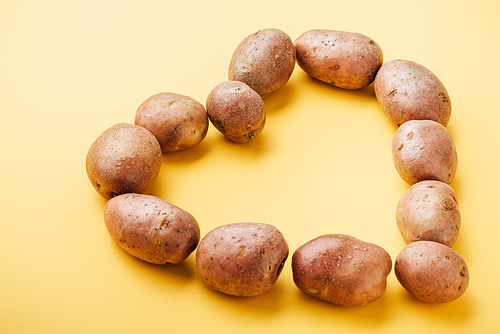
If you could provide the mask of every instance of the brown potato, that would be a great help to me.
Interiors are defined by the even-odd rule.
[[[212,90],[207,98],[206,107],[209,118],[212,123],[224,136],[233,141],[239,143],[245,143],[255,138],[263,130],[266,120],[266,111],[264,101],[257,93],[244,83],[236,81],[227,81],[218,85]]]
[[[409,120],[433,120],[446,127],[451,117],[451,102],[450,97],[445,87],[435,74],[422,65],[411,61],[398,59],[389,61],[382,65],[376,76],[374,83],[375,93],[378,101],[381,107],[389,119],[399,126]]]
[[[142,193],[154,182],[160,170],[162,161],[162,153],[158,141],[151,132],[142,127],[127,123],[120,123],[114,125],[102,133],[94,142],[89,149],[86,160],[86,170],[91,183],[99,194],[107,199],[123,193]]]
[[[392,261],[389,254],[382,248],[374,244],[362,241],[350,236],[338,234],[331,234],[318,237],[305,243],[295,251],[292,257],[292,264],[293,278],[297,287],[304,292],[314,297],[343,307],[362,306],[372,302],[382,296],[386,289],[386,280],[392,268]]]
[[[289,36],[280,30],[271,28],[260,30],[248,36],[239,44],[234,52],[229,65],[228,78],[231,81],[240,81],[245,83],[258,93],[262,98],[266,98],[281,88],[287,83],[293,72],[295,65],[295,54],[294,45]]]
[[[411,185],[424,180],[437,180],[450,184],[453,180],[456,173],[458,161],[456,148],[452,138],[444,126],[434,121],[426,120],[412,120],[404,123],[399,127],[394,136],[392,142],[392,152],[394,164],[398,173],[404,181]]]
[[[135,124],[143,127],[150,131],[158,140],[163,153],[167,153],[174,152],[191,148],[199,144],[205,137],[207,133],[209,123],[207,113],[203,105],[190,97],[175,93],[163,92],[154,95],[145,100],[136,111]]]
[[[108,231],[112,238],[126,252],[142,260],[156,264],[176,264],[185,260],[194,250],[198,245],[200,234],[198,223],[192,215],[176,206],[158,197],[148,195],[131,193],[117,196],[108,201],[104,208],[104,220]]]
[[[427,180],[416,183],[410,187],[398,203],[396,211],[396,219],[397,225],[406,243],[424,240],[438,242],[450,247],[454,245],[458,237],[461,224],[461,216],[455,192],[448,184],[439,181]]]
[[[362,34],[342,31],[326,30],[316,29],[305,32],[295,40],[295,45],[297,64],[307,73],[311,76],[317,79],[335,86],[346,89],[359,89],[367,86],[373,82],[377,72],[383,62],[383,53],[379,45],[372,39]]]
[[[288,255],[288,245],[280,231],[272,225],[261,223],[234,223],[220,226],[212,230],[203,237],[196,253],[196,266],[198,274],[203,283],[212,289],[234,296],[254,296],[262,294],[270,289],[278,279]]]
[[[451,248],[439,243],[431,241],[419,241],[410,244],[403,249],[397,257],[395,263],[395,273],[397,278],[403,287],[416,298],[425,302],[434,303],[448,302],[456,299],[462,295],[467,289],[469,282],[469,274],[467,266],[463,258]]]

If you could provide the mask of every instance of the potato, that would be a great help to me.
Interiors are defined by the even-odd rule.
[[[224,136],[233,141],[239,143],[245,143],[255,138],[263,130],[266,120],[266,111],[263,99],[252,89],[244,83],[236,81],[225,81],[216,86],[210,93],[207,98],[206,107],[209,118],[211,122]]]
[[[351,90],[366,87],[374,81],[376,74],[383,62],[383,53],[379,45],[372,39],[362,34],[350,32],[316,29],[307,31],[301,35],[295,40],[295,44],[297,64],[307,73],[314,78],[338,87]]]
[[[374,83],[375,94],[380,105],[387,116],[391,121],[399,126],[409,120],[433,120],[446,127],[451,117],[451,101],[448,92],[438,77],[425,67],[412,61],[398,59],[389,61],[382,65],[376,76]]]
[[[258,31],[248,36],[238,45],[233,54],[229,66],[228,77],[229,81],[240,81],[245,83],[258,93],[262,98],[266,98],[281,88],[287,83],[293,72],[295,65],[295,54],[294,45],[289,36],[280,30],[271,28]]]
[[[174,152],[191,148],[199,144],[205,137],[207,133],[209,123],[207,113],[203,105],[190,97],[175,93],[163,92],[154,95],[145,100],[136,111],[135,124],[143,127],[150,131],[158,140],[163,153],[167,153]]]
[[[151,132],[142,127],[127,123],[118,123],[106,130],[94,141],[89,150],[86,159],[86,170],[91,183],[99,194],[107,199],[123,193],[142,193],[154,182],[160,170],[162,161],[162,153],[158,141]]]
[[[434,303],[439,303],[452,301],[463,295],[467,288],[469,283],[469,274],[467,266],[463,258],[451,248],[439,243],[431,241],[419,241],[410,244],[405,247],[396,258],[395,265],[395,273],[397,278],[403,287],[416,298],[425,302]]]
[[[196,266],[198,275],[204,284],[214,290],[230,295],[246,297],[260,295],[269,290],[278,279],[288,255],[288,244],[279,230],[271,225],[263,223],[233,223],[220,226],[212,230],[203,237],[196,252]]]
[[[412,120],[404,123],[399,127],[394,136],[392,142],[392,152],[394,164],[398,173],[404,181],[411,185],[424,180],[437,180],[450,184],[453,180],[456,173],[458,161],[456,148],[452,138],[444,126],[437,122],[429,120]]]
[[[454,245],[458,237],[461,224],[461,216],[455,192],[448,184],[439,181],[427,180],[416,183],[410,187],[402,197],[398,203],[396,211],[396,219],[397,225],[406,243],[409,243],[422,240],[438,242],[450,247]]]
[[[390,255],[382,248],[374,244],[362,241],[348,235],[336,234],[328,234],[316,238],[305,243],[296,250],[292,257],[292,269],[294,282],[300,290],[316,298],[344,307],[362,306],[374,301],[383,295],[386,289],[386,280],[392,268],[392,261]]]
[[[108,201],[104,208],[104,220],[108,231],[112,238],[122,249],[133,256],[145,261],[156,264],[176,264],[182,262],[194,251],[198,244],[200,236],[200,230],[197,222],[191,214],[168,202],[155,196],[131,193],[117,196]]]

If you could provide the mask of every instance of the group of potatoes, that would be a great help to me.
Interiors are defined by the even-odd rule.
[[[395,60],[384,63],[381,47],[370,38],[362,34],[329,30],[309,30],[293,41],[279,29],[264,29],[248,36],[235,49],[229,65],[228,80],[217,85],[207,97],[206,107],[190,97],[174,93],[159,93],[148,98],[137,109],[134,124],[119,123],[104,131],[89,148],[86,164],[88,177],[98,193],[108,200],[104,208],[104,220],[111,237],[128,253],[147,262],[158,264],[174,264],[182,262],[196,249],[196,270],[201,281],[212,289],[235,296],[256,296],[268,291],[278,279],[289,254],[288,242],[276,227],[263,223],[235,223],[218,226],[201,238],[199,225],[194,217],[182,209],[162,199],[143,193],[154,181],[160,170],[163,154],[193,148],[205,138],[210,123],[230,140],[240,143],[248,142],[260,134],[266,123],[265,98],[282,88],[290,78],[296,64],[312,77],[340,88],[355,90],[374,83],[376,97],[388,118],[398,126],[392,144],[394,164],[399,175],[411,186],[398,203],[396,211],[397,225],[407,245],[396,258],[394,266],[396,277],[405,289],[418,299],[431,303],[452,301],[462,295],[468,287],[468,269],[461,256],[452,249],[460,230],[461,218],[455,193],[449,184],[454,178],[457,166],[457,153],[452,139],[445,127],[451,116],[451,102],[445,87],[435,75],[422,65],[406,60]],[[295,250],[291,260],[294,284],[303,292],[336,305],[347,307],[365,305],[379,298],[386,290],[387,278],[392,268],[392,258],[382,247],[344,234],[327,234],[310,240]]]

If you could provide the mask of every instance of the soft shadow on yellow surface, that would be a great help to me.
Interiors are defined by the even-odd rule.
[[[298,304],[303,312],[315,317],[323,318],[343,318],[349,320],[347,321],[356,322],[362,320],[367,323],[372,325],[381,324],[387,321],[394,314],[394,304],[392,301],[388,291],[381,297],[368,305],[356,307],[342,307],[320,300],[308,295],[297,289],[295,290],[297,306]]]

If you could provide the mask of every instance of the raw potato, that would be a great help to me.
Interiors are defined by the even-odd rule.
[[[427,180],[419,182],[410,187],[398,203],[396,211],[396,219],[397,225],[406,243],[424,240],[438,242],[450,247],[454,245],[458,237],[461,224],[461,216],[455,192],[448,184],[438,181]]]
[[[383,53],[379,45],[372,39],[364,35],[357,33],[329,30],[316,29],[305,32],[295,40],[295,44],[297,64],[307,73],[311,76],[317,79],[335,86],[346,89],[359,89],[367,86],[374,81],[377,72],[382,65],[383,61]]]
[[[384,63],[377,74],[374,82],[375,94],[380,105],[389,119],[399,126],[409,120],[434,120],[446,127],[451,117],[451,101],[447,90],[438,77],[425,67],[417,63],[411,61],[398,59]]]
[[[212,123],[224,136],[233,141],[239,143],[245,143],[255,138],[263,130],[266,120],[266,111],[264,101],[257,93],[244,83],[236,81],[226,81],[216,86],[207,97],[206,107],[209,118]]]
[[[200,236],[200,230],[197,222],[191,214],[164,200],[153,196],[141,194],[123,194],[113,198],[107,202],[104,208],[104,218],[107,229],[114,241],[126,252],[142,260],[156,264],[176,264],[185,260],[194,250],[198,244]]]
[[[415,297],[420,300],[431,303],[439,303],[452,301],[463,295],[467,288],[469,283],[469,274],[467,266],[463,258],[451,248],[439,243],[431,241],[418,241],[410,244],[403,249],[397,257],[395,263],[395,273],[397,278],[403,287]]]
[[[139,107],[136,113],[135,120],[135,124],[143,127],[150,131],[158,140],[163,153],[167,153],[174,152],[191,148],[199,144],[206,136],[208,129],[208,117],[205,108],[202,104],[188,96],[167,92],[163,92],[154,95],[145,100]]]
[[[292,259],[293,278],[297,287],[304,292],[319,299],[344,307],[362,306],[374,301],[383,295],[386,289],[386,280],[392,268],[392,261],[389,254],[382,248],[374,244],[362,241],[350,236],[339,234],[331,234],[318,237],[305,243],[294,252]]]
[[[287,83],[293,72],[295,65],[295,55],[294,44],[288,35],[280,30],[271,28],[258,31],[248,36],[239,44],[234,52],[229,65],[228,79],[231,81],[240,81],[245,83],[258,93],[262,98],[266,98],[281,88]]]
[[[458,161],[455,145],[451,136],[443,125],[434,121],[426,120],[412,120],[404,123],[399,127],[394,136],[392,142],[392,150],[393,160],[397,171],[403,180],[411,185],[424,180],[437,180],[450,184],[453,180],[456,173]]]
[[[102,133],[94,142],[89,149],[86,160],[86,168],[89,179],[96,190],[100,195],[107,199],[123,193],[142,193],[154,182],[160,170],[162,161],[162,154],[160,146],[153,134],[144,128],[133,124],[125,123],[120,123],[114,125]]]
[[[196,255],[196,266],[199,277],[209,288],[231,295],[240,296],[254,296],[262,294],[270,289],[278,279],[288,255],[288,245],[280,231],[272,225],[261,223],[234,223],[220,226],[209,232],[200,242]]]

